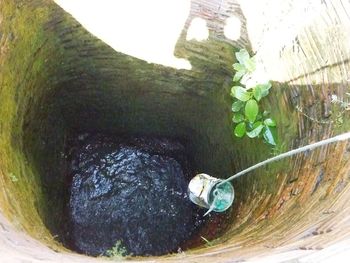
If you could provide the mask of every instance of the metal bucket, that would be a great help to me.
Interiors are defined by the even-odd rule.
[[[197,205],[205,208],[210,209],[216,212],[222,212],[228,209],[232,205],[234,198],[234,188],[230,182],[226,182],[217,187],[216,186],[224,180],[201,173],[203,174],[198,174],[190,181],[188,189],[189,196],[191,201]]]

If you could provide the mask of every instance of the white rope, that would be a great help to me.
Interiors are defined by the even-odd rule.
[[[333,137],[314,143],[295,149],[281,154],[277,156],[273,157],[261,162],[254,165],[246,169],[239,172],[217,184],[215,187],[214,191],[221,185],[237,178],[254,170],[272,162],[280,160],[297,154],[303,152],[315,149],[316,148],[333,143],[350,139],[350,132],[349,132]],[[209,209],[204,215],[204,216],[208,215],[212,210],[213,212],[215,202],[217,198],[217,196],[215,196],[213,201]]]
[[[295,155],[299,153],[315,149],[316,148],[333,143],[350,139],[350,132],[348,132],[343,134],[333,137],[314,143],[295,149],[281,154],[277,156],[273,157],[261,162],[254,165],[246,169],[239,172],[217,184],[216,187],[217,187],[227,182],[235,179],[256,169],[269,163]]]
[[[350,139],[350,132],[348,132],[333,137],[328,139],[313,143],[281,154],[261,162],[254,165],[244,170],[239,172],[224,180],[215,186],[217,187],[225,183],[233,180],[260,167],[265,165],[297,154],[303,152],[309,151],[322,146],[332,143],[336,142],[343,141]]]

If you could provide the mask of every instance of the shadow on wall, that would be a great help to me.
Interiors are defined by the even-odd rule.
[[[82,0],[67,1],[57,0],[65,9],[76,17],[78,21],[73,20],[62,11],[57,13],[52,19],[52,31],[59,36],[58,43],[64,50],[64,63],[61,67],[62,75],[55,93],[56,102],[62,110],[62,114],[69,128],[95,132],[97,126],[99,131],[135,134],[142,130],[144,134],[183,137],[193,137],[191,142],[201,148],[196,148],[196,153],[203,153],[200,160],[219,160],[226,155],[228,160],[208,162],[199,166],[210,173],[221,177],[231,173],[233,169],[232,150],[226,146],[232,144],[232,139],[230,108],[231,100],[229,94],[231,86],[235,46],[244,46],[248,45],[244,18],[236,1],[167,1],[167,6],[162,3],[158,8],[156,0],[141,4],[142,1],[118,2],[123,8],[118,8],[109,1],[90,1],[81,8]],[[177,57],[191,62],[192,70],[175,69],[154,63],[150,63],[129,54],[116,48],[120,44],[120,49],[129,47],[126,43],[133,44],[135,49],[127,51],[131,53],[136,50],[143,56],[149,56],[154,62],[159,58],[164,59]],[[186,40],[188,32],[193,30],[197,23],[200,33],[209,30],[208,39],[204,41]],[[239,25],[240,37],[236,42],[224,37],[227,19],[229,27]],[[165,12],[157,12],[158,16],[150,18],[148,10],[156,8]],[[119,13],[130,14],[128,10],[136,10],[130,18],[124,15],[118,18]],[[137,14],[142,18],[138,24],[132,24]],[[104,41],[100,41],[87,32],[86,28]],[[169,23],[169,35],[163,34]],[[238,17],[241,23],[231,17]],[[171,25],[173,17],[176,24]],[[148,18],[150,22],[141,23]],[[105,34],[110,38],[104,39]],[[133,36],[130,32],[136,32]]]
[[[211,37],[227,41],[241,47],[249,45],[246,30],[246,21],[237,2],[229,0],[170,0],[164,1],[160,0],[138,1],[140,0],[122,1],[97,0],[93,1],[75,0],[54,0],[89,31],[117,51],[149,62],[181,69],[191,69],[191,63],[183,58],[174,56],[174,50],[177,43],[186,40],[204,41]],[[160,12],[154,12],[155,8]]]

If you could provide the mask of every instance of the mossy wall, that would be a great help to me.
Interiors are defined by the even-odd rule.
[[[0,175],[1,181],[0,190],[1,209],[2,213],[9,217],[16,227],[24,229],[36,238],[52,240],[52,236],[41,222],[43,219],[51,228],[56,224],[45,217],[53,210],[48,205],[48,183],[44,178],[51,178],[59,172],[53,168],[58,166],[59,158],[57,154],[62,146],[63,134],[60,114],[49,124],[52,106],[46,103],[49,95],[55,87],[54,76],[57,72],[60,61],[59,47],[55,45],[54,39],[45,27],[52,13],[52,9],[47,6],[27,1],[2,1],[0,5],[1,19],[0,30],[1,34],[0,75],[1,88],[0,93],[0,146]],[[50,189],[52,196],[59,194]]]
[[[34,229],[29,232],[39,239],[48,237],[45,227],[40,223],[42,219],[53,235],[60,234],[60,229],[65,218],[62,214],[67,197],[65,168],[66,170],[65,145],[71,135],[81,132],[104,132],[116,134],[129,134],[173,137],[183,140],[198,172],[206,172],[222,178],[232,173],[234,166],[232,151],[232,141],[229,92],[231,79],[234,47],[214,39],[207,42],[194,44],[186,55],[194,67],[192,71],[177,70],[159,65],[151,64],[117,52],[92,35],[52,1],[28,1],[2,2],[3,22],[1,26],[3,32],[2,43],[6,51],[2,56],[3,68],[1,74],[3,86],[1,99],[3,105],[1,119],[3,124],[2,137],[4,156],[3,160],[4,200],[19,200],[12,203],[19,208],[11,211],[10,206],[4,205],[4,213],[21,226],[28,228],[40,225],[41,230]],[[228,58],[215,65],[209,62],[222,57]],[[205,50],[205,55],[199,57],[195,55]],[[42,238],[36,233],[45,232]],[[36,224],[28,223],[28,218]]]
[[[338,122],[340,110],[331,103],[331,94],[337,94],[340,99],[346,99],[350,52],[345,44],[348,17],[343,1],[327,1],[319,22],[306,26],[298,35],[298,44],[271,49],[264,45],[264,37],[256,41],[259,32],[263,35],[272,30],[269,21],[265,23],[267,9],[262,9],[258,16],[239,9],[236,1],[226,1],[219,16],[208,16],[211,38],[204,42],[185,42],[186,27],[177,44],[176,54],[189,60],[194,68],[190,71],[178,70],[148,63],[117,52],[89,33],[69,15],[49,0],[3,0],[0,4],[0,209],[16,228],[26,231],[33,237],[57,248],[53,236],[59,233],[66,196],[65,188],[65,143],[73,133],[101,131],[117,134],[159,135],[179,138],[185,141],[197,170],[219,177],[225,177],[275,154],[346,131],[350,125],[348,111],[342,113],[343,123]],[[210,246],[187,252],[186,260],[196,261],[201,258],[208,262],[228,261],[233,259],[244,260],[252,255],[263,255],[292,250],[301,253],[308,249],[318,249],[345,238],[343,233],[347,228],[344,220],[349,209],[347,202],[349,198],[349,156],[347,143],[339,143],[268,166],[234,182],[236,197],[233,208],[225,217],[230,229]],[[267,71],[278,72],[282,77],[275,81],[270,95],[263,105],[278,122],[279,145],[274,151],[260,141],[233,138],[229,92],[231,84],[233,52],[243,45],[257,52]],[[238,12],[244,20],[242,39],[233,43],[222,38],[222,22],[233,12]],[[202,236],[213,238],[217,237],[216,229],[203,230]],[[192,6],[202,5],[210,11],[210,2],[195,0]],[[192,10],[189,19],[202,15],[202,8]],[[254,34],[247,32],[250,23],[253,28],[266,27]],[[47,257],[58,261],[53,251],[45,251]],[[326,56],[331,63],[323,65],[322,56]],[[34,245],[33,252],[40,254],[40,249]],[[184,261],[174,256],[172,260]],[[75,258],[66,262],[80,261]],[[250,38],[254,40],[250,48]]]

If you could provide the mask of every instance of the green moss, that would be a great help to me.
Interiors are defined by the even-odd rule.
[[[42,100],[48,92],[47,85],[50,80],[51,71],[57,63],[54,44],[44,30],[44,26],[50,17],[50,11],[47,6],[39,7],[31,7],[32,2],[18,1],[1,1],[0,8],[4,18],[1,24],[2,40],[2,46],[5,51],[1,56],[0,88],[0,157],[1,177],[0,191],[1,211],[10,218],[18,228],[22,228],[38,239],[53,241],[49,232],[42,222],[43,215],[47,215],[49,211],[47,204],[48,199],[42,186],[42,175],[39,171],[38,162],[34,161],[31,153],[35,152],[39,155],[43,153],[35,149],[40,142],[40,138],[43,134],[32,129],[39,117],[33,113],[40,108]],[[28,138],[35,138],[34,143],[28,143]],[[51,158],[53,163],[52,154],[45,158]],[[47,160],[46,165],[53,167]],[[51,133],[52,138],[58,134]],[[45,118],[41,120],[45,125]]]

